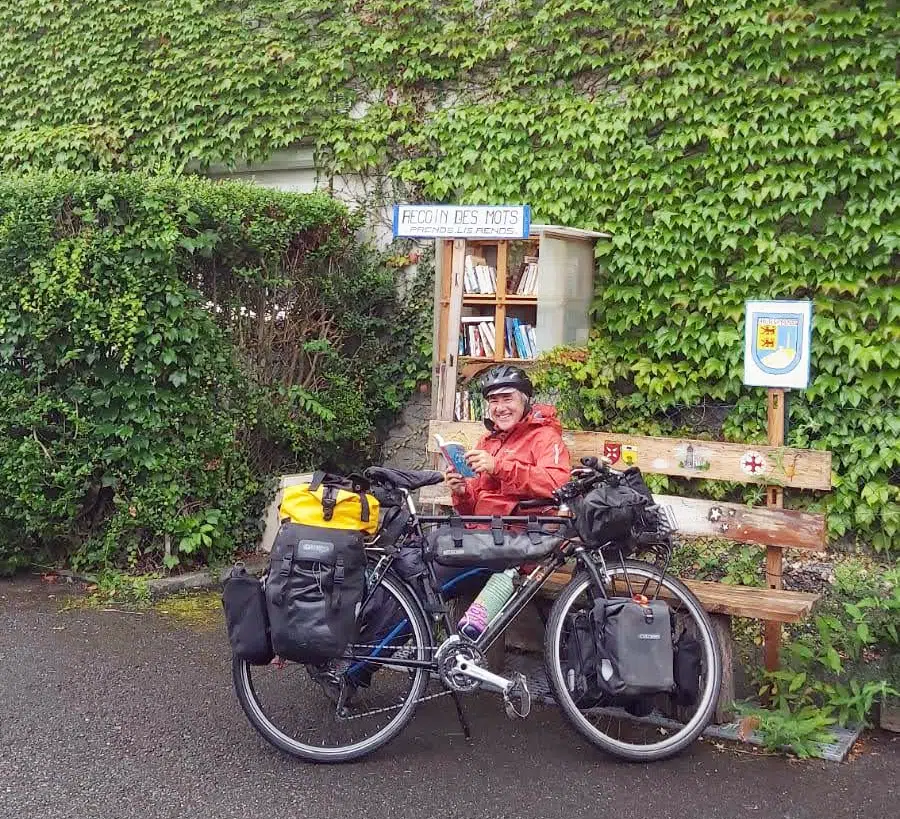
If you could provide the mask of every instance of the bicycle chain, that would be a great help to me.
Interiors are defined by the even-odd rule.
[[[406,703],[402,703],[366,711],[359,714],[346,715],[342,716],[336,711],[337,718],[341,721],[350,721],[391,711],[398,710],[403,707]],[[434,694],[421,697],[416,700],[416,704],[448,695],[453,692],[449,690],[445,690]],[[385,647],[380,644],[352,644],[350,648],[354,650],[368,648],[373,649]],[[438,650],[439,646],[430,646],[420,649],[412,649],[433,654]],[[404,647],[402,646],[396,649],[397,653],[404,651]]]
[[[386,648],[392,651],[401,651],[407,647],[403,645],[396,647],[386,646],[383,644],[351,644],[348,648],[352,649],[373,648],[371,649],[379,648],[384,649]],[[424,652],[429,652],[433,653],[437,651],[440,646],[430,646],[419,649],[415,649]],[[360,657],[360,661],[364,660]]]
[[[350,721],[391,711],[398,710],[406,704],[404,702],[399,704],[352,715],[342,716],[336,711],[337,719],[341,721]],[[416,704],[446,696],[453,693],[450,689],[422,697],[416,700]]]

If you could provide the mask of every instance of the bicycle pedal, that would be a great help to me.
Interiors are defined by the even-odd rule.
[[[530,714],[531,704],[531,697],[525,676],[521,673],[517,673],[512,684],[504,694],[504,705],[507,716],[512,719],[525,719]]]

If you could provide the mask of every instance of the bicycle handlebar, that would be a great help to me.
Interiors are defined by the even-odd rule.
[[[540,508],[550,506],[558,506],[559,504],[555,498],[549,497],[551,498],[538,498],[528,499],[520,501],[516,504],[516,508],[522,509],[535,508]]]

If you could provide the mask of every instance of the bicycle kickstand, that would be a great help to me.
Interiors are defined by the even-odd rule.
[[[471,733],[469,723],[464,711],[459,692],[453,691],[452,695],[456,709],[457,715],[467,741],[471,741]]]

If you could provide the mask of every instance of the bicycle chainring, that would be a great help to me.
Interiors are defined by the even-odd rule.
[[[458,635],[453,635],[444,642],[437,650],[435,658],[441,680],[446,687],[453,691],[462,692],[470,692],[479,688],[480,682],[455,671],[458,654],[466,660],[481,667],[485,667],[485,659],[483,653],[474,645],[461,639]]]

